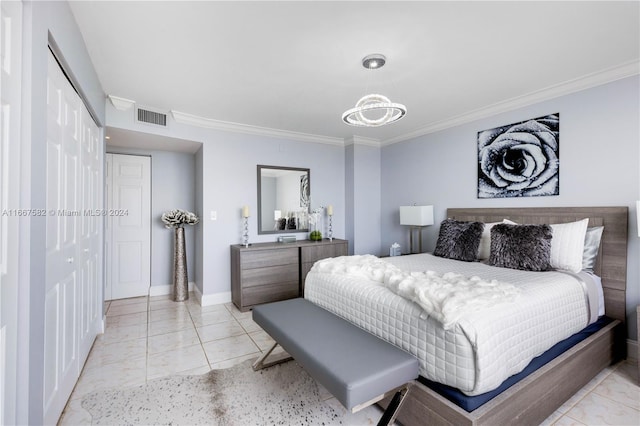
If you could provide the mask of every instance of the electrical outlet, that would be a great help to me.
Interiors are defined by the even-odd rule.
[[[212,221],[216,221],[217,219],[217,211],[211,211],[210,214],[210,220]]]

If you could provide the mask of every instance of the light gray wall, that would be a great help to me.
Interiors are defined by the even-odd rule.
[[[370,254],[379,255],[383,253],[381,246],[380,232],[381,226],[380,218],[381,206],[381,149],[377,147],[360,144],[353,144],[346,147],[347,155],[347,174],[349,175],[347,191],[350,202],[348,213],[351,218],[349,223],[350,249],[353,254]]]
[[[627,314],[629,334],[634,339],[636,335],[635,306],[640,303],[640,239],[637,231],[635,201],[640,198],[640,77],[635,76],[470,123],[408,141],[387,146],[382,149],[382,246],[387,247],[395,241],[408,248],[408,233],[399,224],[399,206],[415,202],[434,205],[434,220],[436,224],[443,220],[448,207],[626,206],[630,208],[627,280]],[[476,137],[478,131],[558,112],[560,113],[560,196],[504,199],[477,199],[477,152]],[[427,251],[434,250],[439,226],[427,227],[424,233]]]
[[[202,257],[202,265],[196,264],[196,285],[206,299],[206,303],[217,303],[230,300],[230,245],[242,243],[242,226],[241,209],[244,204],[250,206],[249,233],[249,243],[275,241],[278,235],[257,235],[257,164],[263,164],[310,169],[310,183],[313,206],[333,204],[335,213],[333,225],[335,238],[344,238],[344,199],[344,150],[342,146],[297,141],[262,136],[231,133],[181,124],[171,120],[167,130],[135,123],[130,111],[119,111],[107,102],[107,122],[109,126],[130,130],[163,135],[202,143],[202,150],[197,155],[202,157],[202,204],[196,203],[203,221],[196,228],[196,233],[201,232],[202,244],[197,243],[198,259]],[[217,211],[217,221],[209,221],[210,211]],[[307,233],[296,233],[298,239],[307,239]]]
[[[151,286],[164,286],[173,284],[173,254],[174,232],[166,228],[160,218],[162,214],[166,211],[178,208],[194,212],[196,208],[196,158],[194,154],[164,151],[117,148],[107,148],[108,152],[124,154],[146,155],[151,157]],[[189,280],[195,282],[195,230],[199,225],[185,227],[185,232],[188,276]]]
[[[173,262],[174,232],[166,228],[160,218],[162,214],[166,211],[178,208],[194,212],[196,207],[195,198],[195,157],[191,154],[168,152],[152,152],[152,256],[151,285],[171,285],[173,281]],[[199,225],[185,226],[185,233],[187,257],[187,265],[189,281],[194,281],[195,273],[195,230]]]
[[[23,2],[23,97],[21,153],[21,208],[42,209],[46,208],[46,152],[47,110],[46,103],[48,46],[50,38],[60,58],[76,87],[84,98],[99,126],[105,123],[104,94],[67,2]],[[45,217],[32,217],[21,222],[20,271],[19,320],[20,334],[25,338],[19,339],[18,358],[18,422],[22,424],[42,424],[43,418],[44,329],[45,281],[46,260],[45,255]]]
[[[214,222],[208,221],[203,229],[205,245],[204,251],[207,261],[203,266],[204,283],[203,294],[214,295],[211,301],[223,296],[227,297],[230,290],[230,244],[241,244],[242,226],[241,207],[248,204],[252,213],[249,222],[249,242],[275,241],[278,235],[257,235],[257,187],[256,164],[264,164],[306,168],[310,168],[310,183],[313,207],[336,203],[343,212],[344,188],[344,176],[340,173],[334,173],[336,168],[340,170],[344,168],[343,148],[338,146],[282,140],[250,135],[215,133],[211,131],[203,145],[205,170],[203,178],[205,189],[204,211],[218,210],[218,220]],[[344,235],[344,217],[338,217],[334,226],[336,238]],[[307,239],[307,233],[298,233],[298,239]]]
[[[355,145],[352,144],[345,147],[345,216],[346,238],[350,243],[348,246],[348,253],[353,256],[354,252],[354,247],[355,225],[356,220],[354,212],[355,210],[355,163],[354,159],[355,153]]]

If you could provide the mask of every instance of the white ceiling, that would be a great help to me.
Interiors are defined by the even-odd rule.
[[[202,145],[197,142],[147,133],[139,132],[112,127],[108,127],[106,133],[108,139],[106,142],[110,152],[117,153],[120,148],[134,148],[142,150],[154,150],[180,152],[195,154]]]
[[[162,111],[177,111],[200,117],[247,126],[314,135],[336,142],[354,137],[386,144],[637,73],[640,56],[640,2],[406,2],[392,1],[302,2],[126,1],[74,1],[70,4],[106,94],[134,100],[137,104]],[[408,114],[400,122],[377,128],[353,128],[342,123],[340,115],[366,93],[379,92],[407,106]],[[387,65],[379,70],[365,70],[360,60],[370,52],[387,55]]]

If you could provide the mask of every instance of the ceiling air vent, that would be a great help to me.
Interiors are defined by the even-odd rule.
[[[166,114],[148,110],[140,108],[137,109],[137,121],[162,126],[167,126],[167,116]]]

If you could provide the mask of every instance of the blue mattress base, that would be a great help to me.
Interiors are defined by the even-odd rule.
[[[558,343],[542,354],[534,359],[527,365],[523,371],[508,378],[498,388],[480,395],[472,396],[468,396],[455,388],[420,377],[419,381],[449,400],[465,410],[471,412],[495,397],[527,376],[554,359],[578,343],[584,340],[601,329],[614,320],[603,316],[596,321],[579,332]]]

